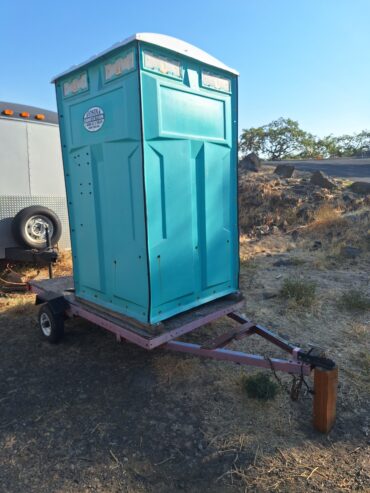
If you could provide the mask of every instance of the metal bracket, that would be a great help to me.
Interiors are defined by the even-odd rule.
[[[40,251],[32,249],[28,249],[17,247],[5,248],[5,257],[9,260],[27,262],[44,265],[50,263],[50,262],[55,263],[58,258],[58,252],[55,250],[46,250]]]
[[[310,364],[313,368],[320,368],[326,370],[332,370],[334,369],[336,365],[334,361],[328,358],[322,356],[318,356],[314,354],[311,353],[311,350],[307,352],[300,350],[298,354],[298,359],[304,363]]]
[[[239,330],[234,329],[215,338],[209,340],[205,342],[202,346],[203,349],[214,349],[224,347],[230,343],[234,340],[239,340],[245,337],[252,335],[254,331],[255,324],[251,322],[243,325],[243,327]]]

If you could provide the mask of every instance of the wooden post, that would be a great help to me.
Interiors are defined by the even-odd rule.
[[[337,386],[338,384],[338,368],[336,367],[331,370],[326,370],[318,368],[314,368],[314,389],[313,412],[313,422],[315,429],[323,433],[328,433],[331,429],[334,423],[336,415]]]

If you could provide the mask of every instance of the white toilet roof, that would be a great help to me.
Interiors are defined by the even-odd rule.
[[[61,77],[82,67],[100,57],[135,40],[146,42],[158,46],[162,47],[197,60],[208,65],[218,68],[236,75],[239,75],[237,71],[229,67],[204,51],[184,41],[167,35],[152,33],[137,33],[115,44],[109,48],[97,54],[80,64],[72,66],[67,70],[59,74],[52,79],[53,82]]]

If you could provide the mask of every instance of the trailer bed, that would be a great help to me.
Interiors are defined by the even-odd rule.
[[[72,316],[81,316],[115,333],[119,337],[128,340],[148,349],[152,349],[193,330],[242,308],[244,304],[244,298],[238,293],[215,300],[172,317],[160,323],[151,325],[139,322],[133,319],[106,309],[76,297],[74,293],[73,277],[59,277],[59,278],[31,281],[29,284],[32,291],[36,293],[40,301],[49,301],[59,298],[64,298],[66,305],[66,311]]]

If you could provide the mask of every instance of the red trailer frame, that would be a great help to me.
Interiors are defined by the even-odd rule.
[[[314,427],[319,431],[327,433],[332,427],[335,420],[338,370],[333,361],[312,351],[305,352],[262,326],[254,323],[238,312],[245,304],[241,296],[231,295],[211,302],[178,315],[159,324],[147,325],[76,298],[74,294],[73,281],[71,277],[56,278],[30,282],[28,288],[36,294],[36,303],[47,307],[47,312],[42,308],[45,317],[54,318],[60,325],[65,317],[81,317],[115,334],[118,342],[130,342],[148,350],[159,348],[250,366],[279,371],[299,376],[302,382],[304,377],[314,372]],[[288,359],[268,358],[260,355],[250,354],[226,348],[231,342],[253,335],[258,335],[291,355]],[[177,340],[181,336],[224,316],[228,317],[240,326],[233,329],[201,345]]]

